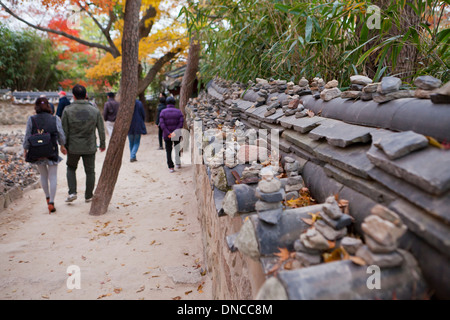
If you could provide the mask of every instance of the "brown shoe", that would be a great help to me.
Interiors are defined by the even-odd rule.
[[[51,214],[51,212],[55,212],[56,210],[56,209],[53,203],[49,203],[48,206],[49,214]]]

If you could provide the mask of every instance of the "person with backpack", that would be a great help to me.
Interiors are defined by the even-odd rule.
[[[100,141],[99,149],[101,153],[106,149],[104,124],[102,115],[98,109],[93,107],[86,97],[87,92],[85,87],[78,84],[73,87],[72,91],[74,98],[74,102],[65,108],[61,119],[64,132],[66,136],[67,162],[67,179],[69,190],[66,202],[71,202],[77,199],[77,188],[76,171],[80,158],[82,158],[86,177],[85,202],[89,202],[92,200],[95,183],[95,157],[97,150],[97,143],[96,130]]]
[[[180,110],[175,107],[175,99],[170,95],[166,100],[167,107],[161,111],[160,116],[160,126],[163,132],[163,136],[165,143],[167,163],[170,172],[174,172],[174,164],[172,160],[172,151],[175,147],[175,157],[176,167],[179,168],[181,167],[179,150],[179,146],[181,135],[181,133],[179,129],[183,128],[184,120],[183,114]]]
[[[59,162],[63,160],[58,153],[58,143],[61,145],[60,150],[65,155],[67,152],[64,146],[66,142],[65,134],[63,130],[60,118],[52,115],[52,109],[46,97],[40,97],[35,102],[35,115],[29,117],[26,126],[26,132],[24,138],[23,144],[25,160],[36,165],[39,172],[41,185],[46,197],[49,214],[56,211],[54,203],[57,187],[57,170]],[[50,139],[48,148],[43,148],[39,146],[35,146],[33,136],[35,137],[39,134],[49,135]],[[42,144],[45,143],[39,138],[38,142]]]

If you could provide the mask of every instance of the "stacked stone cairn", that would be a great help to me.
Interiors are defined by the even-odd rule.
[[[296,95],[300,96],[312,94],[312,91],[309,85],[309,84],[308,80],[304,77],[302,77],[299,81],[298,86],[294,86],[293,90],[293,94]]]
[[[424,99],[430,99],[431,94],[436,93],[437,90],[442,84],[441,80],[438,79],[431,76],[420,76],[415,79],[414,84],[417,87],[415,91],[415,95],[413,95],[417,98]]]
[[[410,98],[414,97],[415,91],[413,90],[400,90],[402,83],[401,79],[396,77],[390,76],[385,76],[382,80],[377,89],[376,93],[373,93],[372,97],[374,101],[378,103],[382,103],[390,101],[395,99],[406,98]]]
[[[347,233],[347,228],[353,221],[351,217],[343,212],[334,196],[327,198],[323,207],[323,213],[313,226],[303,233],[300,236],[294,243],[294,249],[296,252],[296,259],[300,262],[301,266],[306,267],[321,263],[323,254],[328,252],[338,246],[330,246],[329,240],[335,243],[349,237],[346,237]]]
[[[243,172],[242,170],[241,178],[243,182],[249,184],[258,182],[261,169],[263,168],[262,164],[258,163],[255,161],[248,167],[244,168]]]
[[[240,117],[240,111],[238,107],[236,102],[232,102],[230,107],[228,109],[231,116],[231,119],[228,121],[224,124],[232,127],[235,126],[236,121],[238,121]]]
[[[268,117],[276,113],[277,109],[281,108],[281,103],[279,102],[277,97],[273,97],[268,103],[267,110],[264,115],[264,117]]]
[[[319,99],[320,98],[320,94],[325,88],[326,83],[324,81],[322,78],[314,77],[311,83],[311,90],[312,94],[315,99]]]
[[[334,79],[326,83],[325,88],[321,91],[320,96],[321,99],[325,101],[329,101],[335,98],[340,97],[342,92],[341,91],[338,87],[339,84],[338,81]]]
[[[349,90],[345,91],[341,94],[341,98],[346,99],[359,99],[367,101],[372,99],[372,93],[377,91],[378,84],[372,86],[373,80],[365,76],[361,75],[355,75],[350,77],[351,83]]]
[[[305,109],[298,95],[295,95],[285,100],[287,104],[288,105],[283,106],[284,115],[286,116],[290,116],[295,115],[298,113],[305,113]]]
[[[260,172],[261,178],[256,189],[255,194],[258,199],[255,205],[255,208],[258,214],[259,219],[271,224],[276,224],[280,218],[283,210],[282,202],[285,197],[285,193],[281,181],[274,176],[274,173],[271,167],[263,167]]]
[[[371,215],[365,218],[363,223],[361,225],[364,235],[365,245],[361,246],[356,252],[356,255],[362,259],[369,265],[376,265],[382,268],[386,268],[397,267],[402,265],[404,259],[402,254],[398,250],[398,239],[407,231],[407,227],[402,222],[398,215],[385,207],[380,205],[375,205],[371,211]]]
[[[450,81],[444,85],[440,88],[435,90],[432,94],[430,94],[431,101],[436,104],[450,104]]]
[[[285,187],[286,195],[285,199],[290,200],[295,199],[299,197],[300,190],[304,187],[304,183],[302,177],[298,174],[300,166],[298,161],[290,157],[287,156],[283,158],[285,162],[284,169],[287,177],[287,181]]]

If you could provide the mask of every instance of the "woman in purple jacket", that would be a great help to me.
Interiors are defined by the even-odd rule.
[[[180,141],[181,133],[179,129],[183,128],[184,118],[182,113],[179,109],[175,108],[175,99],[171,96],[166,99],[166,108],[161,111],[159,125],[163,132],[163,136],[165,143],[167,162],[170,172],[174,172],[174,164],[172,160],[172,153],[173,147],[175,150],[175,160],[177,168],[180,168],[181,164],[180,165],[179,145]]]

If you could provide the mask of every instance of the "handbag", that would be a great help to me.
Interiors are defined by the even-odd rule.
[[[34,162],[41,159],[47,158],[52,160],[55,156],[55,148],[53,145],[50,133],[44,131],[44,129],[39,129],[36,122],[32,116],[32,119],[37,129],[37,133],[33,134],[28,139],[29,144],[29,148],[26,157],[26,162]]]

